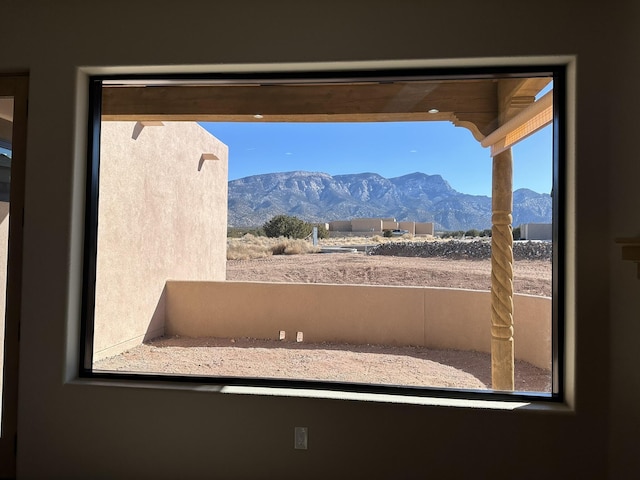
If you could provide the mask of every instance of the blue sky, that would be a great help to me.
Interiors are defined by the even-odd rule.
[[[218,122],[200,124],[229,147],[229,180],[258,174],[299,170],[323,172],[333,175],[353,173],[374,172],[389,178],[416,172],[441,175],[455,189],[463,193],[491,196],[491,164],[490,149],[482,147],[467,129],[453,126],[450,122],[348,123],[228,123]],[[550,193],[552,180],[552,129],[548,126],[514,147],[514,189],[527,188],[542,193]]]

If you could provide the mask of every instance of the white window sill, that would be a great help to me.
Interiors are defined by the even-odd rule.
[[[573,409],[565,403],[533,398],[529,400],[516,399],[512,400],[503,400],[452,398],[444,396],[426,396],[386,393],[350,392],[350,391],[304,388],[202,384],[182,382],[141,381],[116,379],[112,380],[104,379],[79,378],[68,382],[68,385],[86,387],[137,388],[141,389],[174,390],[232,395],[244,395],[334,400],[398,404],[402,405],[416,405],[457,408],[493,410],[506,410],[510,411],[519,410],[564,413],[572,413]]]

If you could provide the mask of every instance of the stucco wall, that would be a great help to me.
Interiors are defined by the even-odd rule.
[[[431,222],[420,222],[415,224],[415,234],[418,235],[434,235],[434,224]]]
[[[351,221],[331,221],[333,222],[329,222],[329,231],[347,232],[351,232]]]
[[[416,223],[412,221],[400,221],[402,222],[398,222],[398,228],[401,229],[406,230],[412,235],[416,233]]]
[[[391,230],[398,229],[398,223],[394,220],[384,220],[382,223],[382,230]]]
[[[552,224],[548,223],[529,223],[527,224],[523,224],[520,226],[521,232],[520,238],[523,240],[552,240]]]
[[[162,335],[164,327],[164,288],[166,280],[175,279],[224,280],[226,267],[227,179],[228,148],[196,123],[167,122],[162,126],[142,126],[134,122],[102,122],[101,151],[94,352],[94,360],[119,353],[149,338]],[[201,160],[203,154],[215,154],[220,160]]]
[[[455,289],[415,287],[300,284],[247,282],[172,282],[167,283],[167,334],[194,337],[248,337],[277,339],[280,330],[287,331],[287,338],[295,338],[296,332],[302,331],[306,342],[337,342],[359,344],[416,345],[439,349],[452,349],[490,352],[490,292]],[[514,295],[514,313],[516,357],[545,369],[551,369],[551,300],[547,297]]]
[[[383,223],[382,219],[352,219],[350,223],[351,223],[351,232],[369,232],[373,231],[377,232],[381,231]]]

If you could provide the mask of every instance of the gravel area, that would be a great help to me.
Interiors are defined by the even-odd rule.
[[[171,337],[156,339],[118,356],[95,363],[94,369],[102,370],[240,377],[312,380],[420,387],[432,387],[483,390],[491,387],[490,354],[449,350],[432,350],[424,348],[374,345],[312,344],[245,338],[232,339]],[[516,391],[550,392],[550,373],[525,362],[516,361],[515,376]]]

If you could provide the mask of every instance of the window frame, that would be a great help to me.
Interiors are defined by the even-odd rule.
[[[158,74],[95,75],[89,77],[89,102],[88,135],[82,305],[78,374],[80,378],[122,381],[169,382],[176,384],[202,384],[214,386],[237,386],[319,390],[441,398],[488,400],[563,402],[565,398],[565,270],[563,260],[566,254],[566,174],[567,74],[565,65],[534,65],[526,66],[453,68],[439,69],[427,68],[403,69],[268,72],[254,73]],[[181,85],[198,82],[209,82],[213,84],[270,83],[294,83],[376,81],[481,79],[492,78],[504,78],[511,76],[518,78],[536,76],[550,76],[553,80],[553,183],[552,207],[553,211],[552,304],[552,393],[509,392],[486,390],[468,390],[433,387],[419,387],[319,381],[311,380],[164,374],[140,372],[106,372],[93,370],[93,353],[96,267],[97,252],[100,157],[100,136],[102,89],[105,82],[135,82],[153,84]]]
[[[13,97],[12,147],[10,193],[9,233],[6,260],[7,276],[4,326],[5,332],[3,353],[4,357],[4,371],[0,371],[0,375],[4,375],[3,381],[1,409],[2,433],[0,437],[0,478],[15,476],[16,462],[16,446],[18,415],[18,373],[22,283],[24,221],[24,207],[26,166],[28,101],[29,93],[29,74],[16,73],[4,75],[0,74],[0,96]]]

